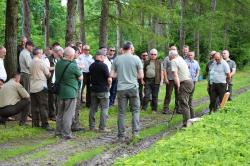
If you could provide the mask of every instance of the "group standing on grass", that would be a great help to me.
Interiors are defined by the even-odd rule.
[[[140,125],[140,111],[147,111],[149,102],[153,113],[159,112],[158,103],[158,99],[160,87],[165,83],[166,89],[162,113],[167,114],[175,112],[183,115],[183,127],[187,126],[187,121],[195,116],[192,101],[196,83],[198,79],[200,68],[198,61],[195,60],[195,53],[189,50],[189,46],[184,46],[182,52],[182,56],[179,54],[176,46],[171,46],[168,54],[162,61],[158,58],[159,54],[157,50],[153,48],[149,52],[145,51],[141,53],[140,57],[134,54],[134,45],[130,42],[126,42],[116,55],[115,47],[101,47],[96,53],[94,57],[90,54],[90,46],[79,42],[74,45],[70,45],[63,49],[59,43],[55,43],[44,51],[39,48],[35,48],[33,43],[25,37],[21,37],[21,43],[18,47],[18,72],[11,74],[8,81],[4,64],[4,60],[6,53],[6,49],[0,46],[0,123],[4,124],[8,118],[14,118],[19,121],[19,125],[27,125],[27,119],[32,117],[32,127],[41,127],[49,131],[54,130],[49,124],[49,119],[56,121],[55,135],[67,139],[72,139],[72,131],[82,131],[84,129],[79,119],[82,102],[84,102],[89,109],[89,128],[91,131],[110,132],[106,125],[109,107],[114,106],[117,95],[118,109],[118,136],[119,140],[124,140],[126,136],[125,131],[125,116],[128,102],[130,111],[132,114],[132,133],[135,138],[139,135]],[[218,52],[212,50],[210,54],[211,59],[206,66],[206,71],[208,75],[208,93],[210,97],[210,113],[216,111],[227,90],[232,94],[232,78],[236,71],[236,65],[234,61],[229,58],[229,50],[223,50],[222,55]],[[170,106],[171,97],[173,90],[175,93],[175,105],[174,110],[170,111]],[[100,108],[100,121],[99,126],[97,129],[95,114]]]

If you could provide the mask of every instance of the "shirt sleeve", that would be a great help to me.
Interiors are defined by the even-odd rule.
[[[235,71],[236,71],[236,64],[233,60],[232,70]]]
[[[69,65],[72,65],[71,69],[72,68],[71,70],[74,71],[75,74],[77,78],[81,76],[82,74],[76,63],[77,62],[71,62],[73,63]]]
[[[49,76],[50,72],[48,67],[44,61],[42,64],[44,74],[47,76]]]
[[[103,65],[103,69],[105,77],[106,78],[110,77],[109,76],[109,70],[107,65]]]
[[[22,98],[28,98],[31,96],[29,94],[25,89],[20,83],[15,84],[17,85],[16,88],[17,86],[17,90],[19,94],[21,97]]]
[[[228,64],[229,63],[224,63],[224,72],[226,73],[230,73],[230,68]]]
[[[115,73],[117,69],[116,65],[118,57],[116,58],[115,58],[111,66],[111,70],[115,71]]]
[[[176,62],[175,61],[171,61],[171,71],[173,72],[177,72],[178,71],[178,67]]]
[[[136,56],[137,64],[137,68],[138,70],[143,69],[143,65],[141,61],[138,56]]]

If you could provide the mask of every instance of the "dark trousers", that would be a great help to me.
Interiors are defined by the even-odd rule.
[[[228,89],[227,90],[230,94],[229,99],[227,100],[231,101],[232,99],[232,88],[233,84],[231,83],[226,84],[228,85]]]
[[[159,84],[155,84],[155,80],[154,78],[152,79],[147,79],[146,77],[145,82],[144,93],[145,95],[143,101],[143,105],[142,107],[145,111],[147,108],[148,102],[150,101],[150,97],[152,96],[151,105],[153,111],[157,111],[158,103],[158,97],[159,89],[160,85]]]
[[[75,114],[74,119],[73,119],[71,128],[72,130],[76,130],[80,128],[82,128],[82,126],[80,122],[80,117],[81,103],[81,94],[79,91],[76,103]]]
[[[83,72],[83,77],[84,77],[82,86],[81,95],[82,96],[85,86],[86,86],[87,90],[86,88],[86,107],[90,107],[91,101],[91,96],[90,81],[90,74],[88,73]],[[81,101],[83,101],[82,98]]]
[[[48,122],[48,96],[47,92],[43,91],[42,91],[35,93],[31,93],[31,102],[32,112],[31,110],[32,116],[32,126],[35,127],[39,127],[40,125],[40,120],[41,118],[41,123],[42,127],[47,127],[49,125]]]
[[[173,89],[174,89],[175,93],[175,109],[178,110],[178,91],[177,87],[174,82],[174,80],[169,80],[169,84],[166,84],[166,91],[164,101],[164,109],[169,109],[169,106],[171,101],[171,97]]]
[[[178,96],[179,106],[179,108],[183,115],[183,125],[186,126],[187,124],[187,120],[191,118],[190,103],[192,102],[192,98],[193,84],[192,80],[185,80],[187,81],[182,81],[180,84]]]
[[[109,105],[110,106],[114,105],[115,100],[117,91],[117,86],[118,80],[117,79],[113,79],[112,81],[112,85],[110,89]]]
[[[214,83],[211,85],[211,89],[210,94],[211,94],[210,99],[210,106],[209,104],[210,112],[214,111],[213,112],[217,111],[218,107],[218,105],[216,101],[217,101],[217,98],[219,98],[219,103],[221,103],[223,99],[224,95],[226,92],[227,84],[225,83]]]
[[[30,93],[30,74],[25,73],[21,73],[21,83],[28,93]],[[29,105],[28,107],[27,105],[27,109],[21,112],[21,114],[17,117],[20,119],[20,123],[24,124],[26,121],[29,114],[31,114],[31,105]]]
[[[27,110],[27,106],[28,108],[30,105],[30,100],[28,99],[22,99],[14,105],[11,105],[0,108],[0,116],[5,119],[7,119],[7,118],[15,115],[23,111]]]
[[[140,104],[143,105],[143,84],[141,84],[140,80],[138,80],[139,84],[139,92]]]
[[[56,116],[56,95],[51,92],[52,83],[50,78],[47,82],[48,88],[49,89],[48,96],[48,114],[49,118],[55,118]]]

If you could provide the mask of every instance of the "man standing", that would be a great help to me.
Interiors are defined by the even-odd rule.
[[[200,68],[198,61],[194,60],[195,54],[194,52],[190,52],[189,51],[188,56],[185,60],[188,66],[194,86],[193,90],[191,94],[191,99],[193,98],[194,91],[195,89],[195,84],[197,80],[198,82],[198,79]],[[192,100],[190,100],[189,101],[191,118],[194,118],[195,117],[193,109]]]
[[[183,47],[182,54],[183,52],[182,56],[183,54],[183,59],[186,59],[188,56],[189,50],[189,46],[188,45],[184,45]]]
[[[139,128],[140,105],[138,89],[138,77],[140,80],[144,76],[143,72],[143,68],[140,58],[132,54],[133,49],[134,50],[132,42],[128,42],[123,45],[123,48],[124,54],[120,55],[115,59],[113,65],[112,63],[111,75],[113,78],[117,77],[118,81],[117,89],[118,101],[118,107],[119,111],[118,118],[118,136],[119,140],[123,141],[125,137],[125,123],[124,125],[125,112],[127,107],[127,103],[129,100],[130,110],[132,113],[132,132],[134,136],[138,136]]]
[[[210,67],[209,71],[211,88],[210,105],[209,104],[210,112],[216,112],[218,108],[216,107],[218,107],[216,103],[217,98],[219,97],[220,104],[222,101],[223,97],[226,92],[227,88],[227,81],[231,80],[230,79],[230,70],[229,66],[225,60],[223,60],[220,53],[216,53],[214,56],[214,61]]]
[[[82,94],[81,97],[83,94],[83,92],[86,85],[86,107],[90,107],[91,99],[90,82],[89,66],[94,62],[94,60],[92,56],[92,55],[89,54],[90,48],[90,46],[88,45],[84,45],[83,48],[83,53],[84,54],[80,55],[79,59],[82,63],[83,64],[83,68],[82,68],[84,80],[83,81],[81,93]]]
[[[98,109],[99,105],[101,110],[100,114],[100,118],[99,131],[103,132],[107,132],[109,131],[106,127],[106,121],[108,117],[109,99],[109,88],[111,84],[112,80],[110,76],[109,75],[109,71],[107,65],[103,63],[104,59],[104,52],[100,50],[96,53],[95,62],[91,64],[89,69],[90,73],[91,93],[91,103],[89,115],[89,126],[90,130],[95,130],[95,114]]]
[[[141,106],[143,102],[143,96],[144,98],[143,91],[144,83],[143,79],[138,79],[139,87],[139,92],[140,102]],[[148,53],[145,51],[141,53],[140,58],[143,65],[144,67],[144,63],[147,59],[148,61]]]
[[[115,77],[112,81],[112,84],[110,90],[109,105],[109,106],[113,106],[115,101],[117,90],[117,80]],[[108,55],[108,58],[112,65],[112,62],[113,64],[115,57],[116,59],[115,51],[116,51],[114,47],[109,47],[108,53],[107,57]]]
[[[20,43],[21,44],[17,46],[17,55],[18,65],[17,63],[18,67],[17,70],[19,73],[21,69],[20,68],[19,57],[22,50],[25,49],[26,41],[27,43],[27,38],[24,36],[22,36]]]
[[[152,97],[151,104],[152,110],[153,112],[157,112],[158,104],[158,96],[160,85],[163,81],[163,69],[161,61],[157,59],[158,53],[159,52],[155,49],[151,49],[150,52],[150,60],[145,61],[143,69],[144,70],[145,78],[144,76],[145,85],[144,92],[145,96],[144,96],[142,109],[145,110],[147,109],[148,102],[150,101],[151,95]]]
[[[31,103],[32,123],[33,128],[34,127],[40,127],[40,119],[41,121],[41,127],[47,130],[51,130],[51,129],[48,122],[48,93],[47,80],[51,75],[49,69],[46,64],[42,61],[42,50],[38,48],[35,48],[33,52],[34,57],[30,65],[30,72],[31,74],[30,79],[30,83]]]
[[[3,85],[0,89],[0,122],[4,124],[7,118],[15,115],[28,109],[26,108],[30,106],[30,96],[20,83],[20,74],[16,73],[14,73],[11,77],[11,79]]]
[[[30,92],[30,64],[32,60],[32,54],[34,45],[33,44],[31,41],[27,41],[25,47],[26,48],[22,50],[19,57],[19,60],[21,72],[21,83],[25,89],[26,89],[29,94]],[[21,115],[21,118],[20,125],[24,125],[26,123],[27,115],[31,113],[30,106],[29,109],[27,111],[23,111]]]
[[[72,125],[72,121],[74,117],[75,110],[79,85],[78,81],[83,79],[83,76],[74,59],[75,55],[75,51],[74,49],[70,47],[66,47],[64,50],[64,57],[60,60],[57,62],[55,70],[56,77],[56,81],[57,83],[60,79],[60,90],[58,96],[58,112],[56,122],[56,135],[61,136],[65,139],[71,139],[72,137],[71,127]]]
[[[173,78],[175,83],[177,86],[178,90],[178,94],[179,108],[181,111],[183,115],[183,126],[186,127],[187,125],[187,121],[191,118],[190,107],[189,103],[193,102],[192,101],[193,82],[192,82],[188,67],[186,63],[182,57],[178,55],[179,54],[175,51],[170,51],[169,56],[169,57],[171,61],[171,69],[173,74]]]
[[[7,75],[4,64],[4,60],[6,53],[6,49],[4,47],[0,46],[0,87],[3,85],[7,78]]]
[[[228,64],[230,68],[230,75],[231,79],[230,80],[229,79],[227,83],[228,85],[228,90],[230,93],[229,99],[227,100],[232,100],[232,86],[233,86],[232,82],[232,77],[235,75],[236,71],[236,65],[235,61],[234,61],[229,58],[230,54],[229,56],[229,51],[227,50],[225,50],[222,52],[223,58]]]
[[[169,104],[170,106],[172,92],[174,88],[175,96],[175,106],[174,110],[177,114],[178,113],[182,114],[178,108],[178,90],[177,86],[174,82],[173,75],[171,68],[171,61],[168,54],[168,56],[166,56],[163,62],[164,74],[164,79],[166,84],[166,88],[164,101],[164,105],[163,114],[167,114],[170,113]],[[174,51],[178,54],[177,50],[173,49],[172,50],[173,45],[170,50]]]

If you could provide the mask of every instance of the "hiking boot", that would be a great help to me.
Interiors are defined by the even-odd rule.
[[[41,127],[47,131],[54,131],[54,129],[48,125],[48,126]]]
[[[103,128],[105,129],[99,129],[99,132],[104,133],[112,132],[111,131],[111,129]]]
[[[98,130],[98,128],[91,128],[88,130],[95,132],[99,131]]]
[[[165,108],[162,113],[165,114],[171,114],[170,110],[167,108]]]
[[[6,118],[4,118],[0,116],[0,125],[6,125]]]
[[[86,130],[82,127],[78,127],[80,128],[75,128],[71,129],[72,131],[73,132],[84,131]]]
[[[67,140],[76,138],[72,136],[63,136],[63,139]]]

